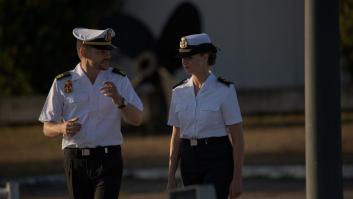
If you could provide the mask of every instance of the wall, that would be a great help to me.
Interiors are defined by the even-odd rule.
[[[132,16],[137,18],[148,27],[156,38],[161,37],[161,33],[171,14],[181,2],[188,2],[193,4],[199,12],[202,22],[203,31],[208,33],[213,41],[221,50],[218,56],[217,63],[214,69],[215,73],[235,82],[239,89],[262,89],[285,88],[299,88],[303,86],[304,82],[304,8],[303,1],[293,0],[200,0],[189,1],[173,0],[151,0],[147,1],[141,0],[128,0],[124,6],[124,11]],[[187,19],[184,24],[188,23]]]

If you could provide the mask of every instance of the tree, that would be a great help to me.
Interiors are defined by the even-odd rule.
[[[345,62],[344,67],[348,70],[351,75],[351,76],[353,80],[353,0],[341,0],[340,23],[340,31],[342,50],[342,56]]]
[[[0,91],[0,96],[13,95],[23,95],[43,93],[47,92],[55,76],[60,73],[72,68],[78,61],[75,49],[75,40],[71,33],[73,28],[80,26],[85,27],[95,28],[100,18],[110,15],[119,11],[120,5],[120,1],[112,0],[103,1],[83,0],[52,0],[48,1],[34,0],[0,0]]]

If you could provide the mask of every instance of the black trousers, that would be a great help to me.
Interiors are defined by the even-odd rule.
[[[64,148],[64,165],[68,190],[70,199],[117,199],[119,195],[123,166],[121,150],[121,146],[110,146],[106,147],[100,147],[92,149],[82,149]]]
[[[229,187],[232,180],[233,174],[233,165],[232,146],[227,135],[226,137],[204,139],[198,140],[198,146],[190,146],[190,140],[185,139],[181,139],[181,153],[180,166],[182,178],[184,186],[196,184],[210,184],[214,186],[216,193],[218,199],[227,199],[229,192]]]

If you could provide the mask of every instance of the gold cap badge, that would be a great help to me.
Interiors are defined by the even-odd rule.
[[[64,92],[67,93],[71,93],[73,90],[72,81],[70,80],[66,80],[64,86]]]
[[[180,48],[182,48],[182,49],[187,47],[187,41],[185,37],[182,37],[180,43]]]

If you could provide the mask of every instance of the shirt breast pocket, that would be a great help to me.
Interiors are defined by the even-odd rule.
[[[66,97],[66,102],[69,104],[73,104],[82,102],[87,100],[87,95],[71,95]]]
[[[176,105],[175,110],[176,113],[181,124],[181,125],[185,124],[185,122],[193,120],[192,119],[192,113],[188,105],[186,104],[178,104],[180,105]]]
[[[220,105],[216,104],[203,104],[205,105],[201,105],[199,111],[200,109],[199,120],[200,122],[205,125],[215,125],[219,124],[221,118],[220,115],[221,115],[220,110]]]
[[[99,109],[100,113],[105,114],[109,113],[113,111],[116,111],[118,109],[116,104],[115,106],[114,104],[111,97],[103,96],[105,95],[100,95],[99,100]]]
[[[70,113],[77,112],[84,112],[85,109],[87,109],[88,99],[88,95],[86,94],[81,94],[83,95],[77,94],[71,94],[73,95],[66,96],[65,99],[65,108],[66,112],[72,112]]]

